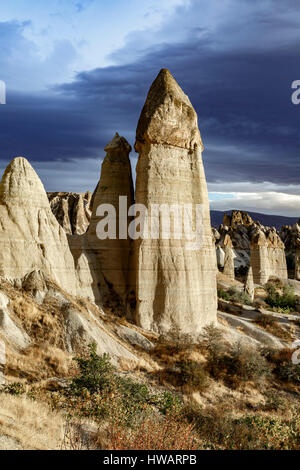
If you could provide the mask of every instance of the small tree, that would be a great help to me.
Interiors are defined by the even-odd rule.
[[[102,392],[108,392],[113,388],[115,380],[113,373],[115,369],[111,362],[110,356],[105,353],[103,355],[99,356],[96,351],[96,344],[92,342],[89,346],[89,354],[87,358],[75,357],[74,359],[79,367],[80,373],[77,377],[74,378],[71,384],[71,390],[76,394],[81,394],[84,388],[92,394]]]

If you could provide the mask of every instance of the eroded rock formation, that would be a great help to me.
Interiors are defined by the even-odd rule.
[[[235,257],[234,252],[231,246],[227,245],[225,248],[224,265],[223,274],[230,278],[231,279],[235,279],[235,270],[234,261]]]
[[[88,191],[84,194],[67,192],[51,192],[47,193],[52,211],[56,218],[67,234],[84,234],[87,230],[90,222],[91,214],[91,207],[92,193]]]
[[[104,148],[107,153],[102,164],[101,176],[92,200],[92,214],[90,224],[86,234],[79,236],[70,236],[69,241],[75,261],[76,269],[79,276],[80,294],[99,304],[111,307],[121,313],[125,313],[126,307],[126,300],[129,281],[128,266],[129,260],[130,240],[128,236],[128,225],[129,221],[127,217],[128,208],[133,204],[133,184],[131,167],[129,156],[131,148],[125,138],[116,134],[112,141]],[[105,238],[100,238],[96,228],[103,218],[109,224],[103,223],[103,229],[105,233],[111,227],[113,232]],[[109,212],[110,221],[108,222],[104,205],[111,205],[114,213]],[[122,197],[121,204],[126,206],[123,211],[119,209],[120,197]],[[96,213],[102,205],[103,209],[102,214]],[[118,230],[123,227],[122,233]]]
[[[136,277],[136,316],[138,324],[144,328],[150,330],[165,332],[175,328],[184,333],[197,334],[203,326],[215,321],[217,304],[216,293],[216,255],[211,230],[207,188],[201,155],[203,148],[196,115],[189,99],[183,92],[168,70],[162,69],[150,89],[138,123],[135,148],[139,155],[137,167],[136,194],[136,204],[143,204],[148,210],[149,219],[147,227],[163,222],[163,217],[159,217],[153,205],[165,204],[169,206],[176,204],[182,209],[184,204],[201,205],[203,214],[201,244],[194,251],[187,249],[187,239],[176,239],[175,229],[168,239],[164,239],[161,231],[156,239],[140,239],[135,241],[134,266]]]
[[[35,269],[44,271],[51,278],[67,291],[76,294],[77,286],[75,274],[74,261],[68,245],[67,237],[64,231],[57,221],[51,210],[44,187],[34,170],[25,158],[15,158],[8,166],[5,171],[0,184],[0,274],[10,279],[21,278]]]
[[[269,229],[265,234],[262,230],[258,229],[254,234],[251,241],[251,265],[253,272],[253,278],[255,283],[260,284],[265,284],[273,276],[282,279],[288,279],[287,271],[287,267],[285,255],[284,245],[277,233],[275,229]]]
[[[245,293],[248,294],[252,302],[253,302],[255,293],[255,290],[253,276],[253,271],[251,266],[250,266],[247,273],[245,285]]]

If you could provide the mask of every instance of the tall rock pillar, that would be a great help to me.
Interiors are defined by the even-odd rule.
[[[94,259],[92,266],[94,277],[105,280],[107,290],[100,286],[100,291],[106,291],[108,301],[115,300],[115,305],[119,304],[120,313],[125,313],[125,308],[128,282],[128,270],[130,243],[128,236],[127,206],[130,207],[133,203],[133,184],[131,166],[129,158],[131,147],[125,138],[116,134],[112,141],[104,148],[107,153],[102,165],[100,180],[95,193],[93,200],[91,223],[86,235],[85,248],[90,256]],[[115,220],[111,220],[114,234],[114,238],[109,237],[105,239],[100,239],[97,233],[97,225],[105,214],[99,215],[99,207],[101,206],[105,209],[105,205],[110,205],[114,208],[115,214]],[[119,206],[120,196],[125,205],[123,209]],[[123,232],[120,237],[120,224],[122,223],[124,227]]]
[[[197,334],[206,325],[216,321],[217,302],[216,285],[216,258],[211,229],[207,187],[202,160],[203,147],[198,126],[197,115],[189,99],[181,89],[168,70],[162,69],[150,89],[138,123],[135,148],[139,155],[136,184],[136,204],[142,204],[147,208],[149,236],[135,241],[134,266],[136,278],[136,318],[139,325],[146,329],[165,333],[174,327],[182,333]],[[194,219],[197,205],[202,209],[201,231],[201,243],[192,250],[187,242],[185,230],[180,240],[178,234],[183,225],[177,216],[176,223],[173,217],[173,230],[168,238],[161,227],[166,220],[161,212],[156,211],[163,204],[170,209],[175,206],[183,210],[184,205],[191,205]],[[151,227],[160,225],[159,233],[154,236]]]

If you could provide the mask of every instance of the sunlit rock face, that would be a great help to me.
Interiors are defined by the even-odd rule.
[[[93,196],[92,205],[92,214],[90,224],[86,234],[80,237],[69,237],[78,275],[81,294],[105,307],[110,307],[120,314],[125,314],[129,279],[129,254],[131,243],[128,233],[128,226],[129,220],[127,216],[128,209],[133,203],[133,184],[131,167],[129,156],[131,148],[125,138],[116,134],[112,141],[105,147],[106,155],[102,164],[100,180]],[[99,226],[104,219],[102,226],[104,235],[112,227],[112,232],[105,237],[101,237]],[[111,208],[107,217],[106,207],[108,204]],[[123,233],[120,233],[120,224],[123,228]],[[120,206],[120,196],[122,201]]]
[[[253,234],[251,241],[251,265],[253,272],[254,283],[263,285],[273,276],[282,279],[287,279],[288,277],[287,268],[284,245],[277,233],[275,229],[270,229],[265,233],[259,229]]]
[[[175,204],[182,209],[184,204],[193,206],[193,219],[195,223],[195,208],[197,204],[201,207],[201,240],[195,249],[191,250],[184,229],[182,239],[178,237],[178,230],[183,228],[182,220],[171,233],[169,238],[165,238],[161,229],[156,239],[149,237],[135,241],[133,270],[136,277],[136,320],[143,328],[160,332],[166,332],[173,328],[182,333],[198,334],[203,326],[216,321],[217,300],[216,291],[216,257],[210,222],[209,206],[207,188],[202,159],[203,147],[197,121],[197,115],[190,102],[168,70],[162,69],[150,89],[138,123],[135,148],[139,155],[136,184],[136,204],[143,204],[148,210],[148,228],[151,234],[151,227],[164,222],[152,206],[165,204],[170,207]]]
[[[30,164],[25,158],[20,157],[14,159],[8,166],[5,171],[0,184],[0,274],[10,279],[21,278],[34,270],[40,270],[44,272],[61,287],[70,293],[77,294],[77,283],[73,258],[69,248],[66,234],[57,221],[51,210],[47,195],[40,179]]]
[[[78,234],[79,235],[84,234],[87,230],[89,226],[91,214],[91,205],[92,193],[88,191],[85,194],[69,192],[48,192],[47,194],[52,211],[56,218],[67,234],[72,235]]]

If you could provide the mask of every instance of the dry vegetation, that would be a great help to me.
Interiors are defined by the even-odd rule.
[[[115,370],[107,356],[98,356],[94,350],[83,350],[75,360],[66,352],[62,333],[61,310],[52,299],[38,308],[31,295],[12,288],[8,283],[5,289],[10,298],[15,322],[25,330],[35,342],[22,353],[8,346],[6,374],[10,384],[0,392],[0,448],[49,449],[191,449],[300,449],[300,367],[291,363],[292,350],[248,349],[239,344],[230,345],[226,343],[220,331],[213,326],[207,327],[201,343],[194,344],[189,336],[181,337],[175,329],[167,336],[147,335],[156,346],[150,352],[135,350],[146,366],[133,370],[126,367]],[[268,315],[262,315],[257,321],[260,327],[288,342],[292,333]],[[139,330],[124,319],[107,314],[102,320],[112,333],[119,324]],[[76,308],[84,313],[87,306],[82,300],[69,298]],[[92,311],[99,316],[99,311]]]

